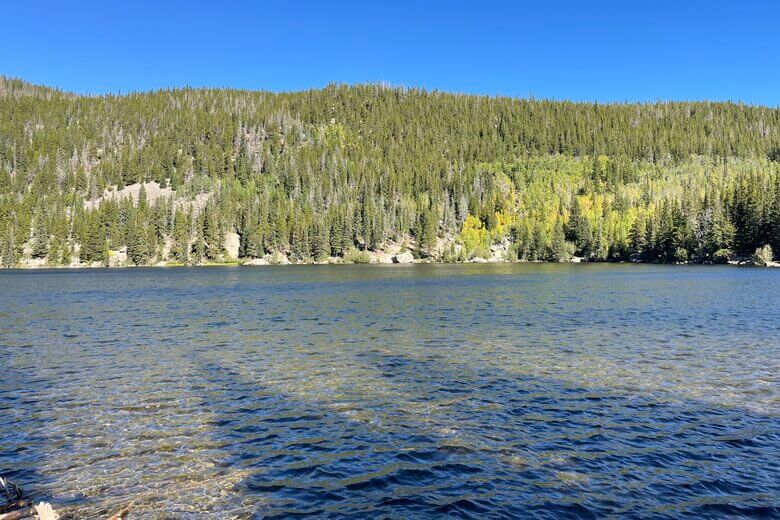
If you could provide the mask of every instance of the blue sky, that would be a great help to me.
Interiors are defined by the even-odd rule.
[[[609,101],[707,99],[730,100],[780,106],[780,1],[653,1],[503,2],[497,1],[275,2],[123,1],[104,0],[100,2],[9,2],[1,8],[0,74],[83,93],[126,92],[176,86],[224,86],[249,89],[296,90],[322,86],[330,82],[377,82],[459,92],[544,98]]]

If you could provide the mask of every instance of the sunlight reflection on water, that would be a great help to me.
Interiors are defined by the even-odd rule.
[[[0,272],[0,349],[7,368],[0,386],[0,471],[45,496],[73,516],[94,517],[132,502],[134,518],[210,514],[221,518],[306,513],[328,516],[554,516],[627,515],[647,516],[779,514],[780,450],[780,313],[780,273],[772,270],[698,267],[585,265],[329,266],[97,271]]]

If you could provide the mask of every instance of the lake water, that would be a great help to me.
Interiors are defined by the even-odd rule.
[[[308,513],[316,516],[367,518],[487,517],[592,518],[608,516],[653,518],[780,517],[780,270],[724,267],[616,265],[417,265],[413,266],[315,266],[110,270],[0,271],[0,472],[75,518],[95,518],[132,503],[131,518],[266,518]]]

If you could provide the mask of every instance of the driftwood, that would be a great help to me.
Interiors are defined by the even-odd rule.
[[[24,508],[9,512],[0,514],[0,520],[16,520],[29,517],[37,513],[34,507],[25,507]]]
[[[0,505],[0,514],[1,514],[32,506],[32,503],[26,500],[17,500],[15,501],[9,502],[3,505]]]
[[[40,520],[58,520],[59,516],[53,509],[50,503],[41,502],[37,505],[33,505],[28,501],[22,499],[24,493],[19,486],[5,478],[0,477],[0,486],[5,495],[6,503],[0,506],[0,520],[16,520],[29,517],[34,516]]]
[[[34,508],[38,516],[39,520],[59,520],[59,514],[55,513],[50,503],[41,502],[37,505]]]
[[[42,502],[35,506],[24,507],[6,513],[0,514],[0,520],[17,520],[30,517],[35,515],[40,520],[58,520],[59,516],[52,508],[51,504]]]
[[[51,504],[42,502],[32,507],[29,502],[20,501],[12,504],[8,504],[8,506],[16,506],[14,510],[3,513],[0,513],[0,520],[19,520],[35,516],[40,520],[59,520],[59,515],[53,509]],[[110,520],[124,520],[131,510],[131,506],[125,506],[107,519]]]
[[[0,495],[4,494],[6,503],[0,505],[0,520],[19,520],[27,518],[34,517],[40,520],[59,520],[59,516],[53,509],[50,503],[44,502],[40,502],[36,505],[27,500],[22,500],[24,493],[17,485],[7,479],[0,477]],[[107,519],[109,520],[123,520],[128,514],[131,508],[129,505],[122,508]]]

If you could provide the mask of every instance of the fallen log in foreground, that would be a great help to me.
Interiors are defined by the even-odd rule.
[[[36,505],[28,500],[23,499],[24,493],[21,488],[6,478],[0,477],[0,501],[3,493],[5,496],[5,503],[0,504],[0,520],[19,520],[29,518],[36,518],[39,520],[59,520],[59,514],[56,513],[50,503],[44,502],[40,502]],[[118,511],[110,516],[107,520],[122,520],[127,516],[131,508],[130,506],[124,506]]]
[[[53,509],[50,503],[41,502],[37,505],[33,505],[28,501],[22,500],[24,493],[20,487],[13,482],[0,476],[0,487],[4,493],[6,503],[0,506],[0,520],[16,520],[29,517],[34,516],[40,520],[58,520],[59,516]]]
[[[15,510],[10,512],[0,514],[0,520],[16,520],[29,517],[36,513],[34,507],[23,507],[25,508]]]
[[[50,503],[40,502],[38,505],[19,508],[5,513],[0,514],[0,520],[17,520],[34,516],[40,520],[58,520],[59,516],[53,509]]]

